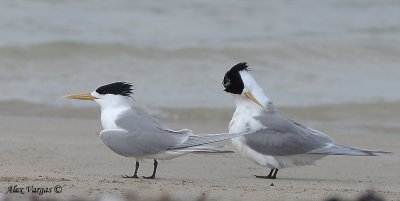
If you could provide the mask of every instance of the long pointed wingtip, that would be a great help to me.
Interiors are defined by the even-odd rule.
[[[392,152],[381,151],[378,151],[370,153],[374,155],[372,156],[385,157],[392,156],[395,154]]]

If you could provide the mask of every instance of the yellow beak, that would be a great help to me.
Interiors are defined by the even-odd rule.
[[[255,103],[267,111],[268,111],[268,108],[264,107],[252,94],[251,92],[245,92],[244,95]]]
[[[93,96],[89,93],[81,93],[79,94],[75,94],[64,96],[64,98],[72,99],[87,100],[93,100],[97,99],[97,98]]]

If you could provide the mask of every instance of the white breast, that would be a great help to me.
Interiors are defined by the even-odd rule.
[[[259,114],[260,110],[254,110],[244,109],[238,108],[235,112],[229,126],[229,132],[235,133],[254,130],[258,130],[266,127],[261,124],[261,123],[253,118]],[[265,155],[259,153],[247,146],[244,137],[232,138],[232,143],[236,150],[244,156],[248,158],[257,164],[271,168],[279,168],[279,162],[275,158],[271,156]]]

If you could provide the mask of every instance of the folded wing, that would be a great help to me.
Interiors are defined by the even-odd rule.
[[[312,154],[335,155],[369,156],[379,156],[388,154],[391,152],[375,151],[361,149],[353,147],[335,144],[332,138],[319,131],[307,127],[292,120],[286,118],[276,113],[269,113],[267,112],[256,118],[258,120],[267,128],[259,130],[251,134],[245,136],[246,144],[257,152],[267,155],[282,156],[286,156],[300,154]]]
[[[119,129],[102,130],[101,135],[101,139],[110,149],[119,154],[125,156],[138,156],[155,154],[169,150],[189,150],[203,152],[215,152],[221,148],[202,146],[208,144],[224,140],[243,135],[245,133],[235,134],[196,135],[193,135],[192,131],[188,129],[184,129],[179,131],[174,131],[170,129],[165,125],[159,121],[143,113],[130,112],[122,115],[116,122]]]

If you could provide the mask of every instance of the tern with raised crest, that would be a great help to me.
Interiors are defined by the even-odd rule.
[[[247,63],[243,62],[234,66],[226,72],[223,81],[225,91],[235,96],[236,108],[229,126],[229,132],[234,133],[247,132],[252,131],[253,133],[247,135],[232,139],[233,146],[243,155],[260,165],[271,169],[267,176],[260,176],[254,175],[258,178],[275,179],[279,169],[295,166],[310,165],[315,161],[329,155],[366,156],[381,156],[391,154],[390,152],[368,150],[344,145],[336,144],[333,139],[321,132],[303,125],[279,114],[270,99],[265,95],[264,91],[257,83],[250,73]]]
[[[190,153],[229,153],[231,152],[216,146],[209,146],[208,144],[225,140],[244,135],[246,133],[235,133],[196,135],[189,129],[185,129],[178,131],[171,130],[166,125],[154,118],[144,113],[135,111],[133,106],[134,102],[132,97],[133,91],[132,84],[125,82],[117,82],[102,86],[90,93],[83,93],[65,96],[64,98],[84,100],[92,100],[98,103],[101,108],[101,122],[104,130],[100,132],[101,139],[105,145],[117,154],[127,157],[132,157],[136,159],[135,170],[133,176],[122,176],[125,178],[139,178],[137,174],[139,167],[139,161],[143,159],[154,159],[154,167],[152,175],[144,178],[151,179],[155,178],[158,162],[157,160],[166,160],[181,156]]]

